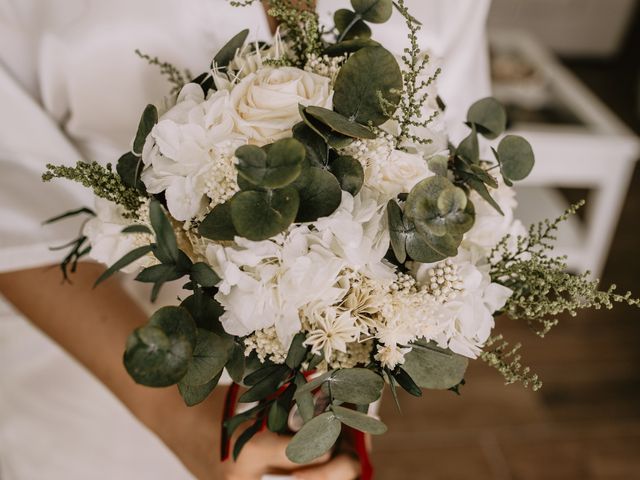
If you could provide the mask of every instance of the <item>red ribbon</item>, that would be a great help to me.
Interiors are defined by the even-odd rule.
[[[228,388],[224,404],[221,433],[221,449],[220,453],[221,461],[225,461],[229,458],[231,438],[227,433],[225,426],[226,421],[233,417],[235,413],[237,404],[239,389],[239,385],[233,382]],[[360,462],[361,470],[360,480],[373,480],[374,472],[367,447],[365,434],[363,432],[349,428],[345,428],[345,434],[350,438]]]

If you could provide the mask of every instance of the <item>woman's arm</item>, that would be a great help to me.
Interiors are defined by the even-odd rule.
[[[130,377],[123,366],[122,359],[126,338],[134,329],[147,322],[146,316],[116,281],[112,280],[93,290],[93,284],[104,268],[94,263],[83,263],[79,267],[71,285],[62,283],[60,271],[54,267],[38,268],[0,274],[0,292],[34,324],[80,362],[114,393],[131,412],[166,444],[198,479],[259,480],[263,474],[273,471],[294,471],[300,468],[286,458],[285,451],[289,438],[263,431],[246,445],[237,462],[220,463],[218,459],[221,419],[224,391],[218,387],[205,402],[193,407],[186,407],[176,388],[150,388],[138,385]],[[300,472],[305,479],[351,480],[357,477],[357,463],[345,456],[340,456],[327,463],[328,457],[319,459],[317,467]]]

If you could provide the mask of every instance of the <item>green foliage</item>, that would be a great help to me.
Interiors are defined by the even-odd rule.
[[[411,343],[412,349],[405,357],[405,362],[402,367],[416,385],[423,388],[444,390],[449,389],[457,385],[463,380],[468,364],[467,358],[447,350],[442,349],[431,343],[427,343],[423,341]],[[399,380],[399,382],[402,386],[405,379]],[[396,375],[396,379],[402,378]]]
[[[305,148],[298,140],[291,138],[279,140],[270,146],[267,151],[253,145],[245,145],[237,149],[235,154],[238,159],[237,170],[242,177],[257,186],[267,188],[279,188],[287,186],[297,178],[302,170],[302,165],[305,158]]]
[[[376,418],[360,412],[337,405],[332,405],[331,410],[340,422],[350,427],[363,432],[375,435],[379,435],[385,433],[387,429],[386,425]]]
[[[316,220],[321,217],[327,216],[334,212],[340,204],[342,196],[341,191],[341,187],[335,176],[329,171],[316,167],[309,167],[303,175],[303,182],[298,189],[300,201],[300,205],[296,218],[296,222],[311,222]]]
[[[352,40],[356,38],[367,39],[371,37],[371,29],[361,18],[357,13],[347,9],[339,9],[334,14],[334,20],[335,26],[339,33],[338,41],[347,40]]]
[[[534,391],[538,390],[543,386],[537,374],[532,373],[529,367],[523,366],[521,362],[521,357],[518,353],[521,347],[520,343],[512,347],[504,340],[502,335],[497,335],[490,338],[486,343],[480,357],[485,363],[494,368],[504,377],[506,385],[520,382],[525,388],[530,386]]]
[[[249,29],[245,29],[240,32],[230,39],[218,52],[214,57],[211,64],[211,68],[223,68],[227,67],[234,57],[236,53],[236,51],[242,48],[249,34]]]
[[[382,377],[371,370],[363,368],[350,368],[337,370],[330,376],[326,380],[323,384],[323,388],[327,391],[332,399],[348,403],[364,405],[373,403],[380,398],[384,384]]]
[[[119,175],[113,172],[111,164],[107,164],[105,167],[96,162],[87,163],[79,161],[75,167],[59,166],[47,164],[47,170],[42,176],[43,181],[48,182],[55,178],[63,178],[77,182],[88,188],[91,188],[96,196],[123,206],[127,211],[126,215],[131,218],[137,218],[138,210],[142,204],[139,192],[134,188],[125,185]]]
[[[355,138],[359,138],[376,139],[376,134],[368,128],[336,112],[321,107],[313,106],[309,106],[304,109],[305,113],[324,125],[336,133],[345,136]]]
[[[423,118],[423,108],[429,99],[428,88],[440,76],[440,69],[436,70],[434,74],[425,78],[425,72],[430,61],[429,56],[424,54],[419,47],[418,34],[421,27],[420,23],[410,14],[403,0],[399,0],[393,4],[405,20],[408,31],[409,47],[405,48],[401,60],[404,66],[402,74],[402,87],[398,90],[402,93],[396,114],[394,105],[384,105],[389,115],[393,115],[399,126],[399,133],[397,137],[397,144],[400,145],[406,141],[418,144],[427,144],[431,141],[413,133],[415,129],[426,128],[435,119],[439,112],[435,112],[428,118]]]
[[[388,51],[382,47],[365,47],[352,54],[341,68],[335,80],[333,102],[334,110],[356,123],[379,125],[389,119],[389,112],[395,109],[399,102],[402,89],[402,75],[394,56]]]
[[[287,229],[295,220],[300,201],[298,191],[292,187],[286,187],[282,189],[266,191],[243,191],[236,194],[231,201],[231,217],[236,231],[242,236],[250,240],[258,241],[267,239]]]
[[[468,125],[473,125],[477,131],[488,139],[494,140],[505,131],[507,122],[507,115],[503,106],[494,98],[488,97],[475,102],[468,111],[467,118]]]
[[[150,55],[142,53],[140,50],[136,49],[135,52],[137,56],[147,61],[149,65],[154,65],[160,68],[160,73],[166,77],[168,82],[173,85],[171,92],[172,95],[178,93],[185,84],[189,82],[189,78],[191,78],[191,73],[187,70],[181,71],[171,63],[162,61],[157,57],[151,57]]]
[[[492,280],[509,288],[513,291],[504,308],[504,312],[512,318],[525,320],[539,336],[544,337],[552,327],[558,323],[557,316],[565,312],[575,317],[578,310],[588,308],[612,308],[614,303],[626,303],[630,305],[640,306],[640,300],[631,297],[631,293],[616,294],[614,284],[606,290],[599,290],[599,280],[590,280],[588,272],[578,275],[567,272],[567,266],[565,257],[554,257],[551,253],[556,232],[560,224],[577,211],[585,202],[581,202],[572,206],[562,215],[553,221],[545,220],[530,227],[527,235],[514,238],[507,236],[501,240],[491,253],[490,258]],[[520,356],[516,354],[520,345],[510,349],[501,336],[497,336],[488,344],[489,348],[482,355],[483,360],[495,367],[503,374],[508,383],[519,381],[536,389],[541,385],[539,379],[520,363]]]
[[[358,194],[364,182],[364,170],[361,163],[351,156],[339,156],[332,160],[329,167],[331,172],[338,180],[341,189],[348,192],[354,196]]]
[[[303,464],[307,463],[321,456],[328,451],[336,442],[341,432],[341,422],[334,412],[330,411],[321,414],[304,424],[301,430],[296,433],[287,447],[286,452],[287,457],[292,461],[296,463]]]
[[[233,240],[238,233],[235,228],[232,221],[230,203],[226,202],[217,205],[211,210],[203,220],[198,227],[198,233],[205,238],[217,241],[228,241]]]
[[[77,238],[63,245],[55,247],[50,247],[51,251],[61,250],[69,248],[68,253],[59,265],[63,275],[63,282],[70,282],[69,273],[76,273],[78,262],[91,251],[91,246],[88,241],[88,237],[83,235],[82,231],[84,227],[83,223]],[[81,215],[87,215],[90,217],[95,217],[95,212],[89,208],[83,207],[78,209],[66,212],[51,218],[43,222],[43,226]]]
[[[207,330],[199,329],[193,355],[187,371],[183,378],[179,381],[183,384],[190,386],[201,386],[209,383],[217,376],[221,373],[229,358],[233,344],[233,340],[227,336],[221,336]]]
[[[455,183],[463,187],[474,190],[486,201],[501,214],[503,213],[500,207],[491,196],[490,189],[498,188],[498,182],[489,172],[496,168],[500,168],[502,176],[506,184],[511,186],[513,181],[521,180],[527,177],[533,168],[535,160],[531,146],[524,138],[514,135],[507,135],[500,142],[497,149],[492,149],[498,164],[489,168],[485,168],[488,161],[481,160],[478,133],[489,139],[494,139],[503,133],[506,127],[506,113],[503,107],[493,98],[485,98],[476,102],[470,107],[467,117],[467,125],[471,128],[471,132],[457,147],[449,165],[455,175]]]
[[[135,330],[128,338],[124,358],[125,369],[138,384],[154,387],[164,387],[177,383],[187,372],[196,340],[196,330],[195,323],[186,309],[179,307],[163,307],[152,316],[148,324]]]
[[[351,0],[351,4],[356,13],[362,17],[366,21],[374,23],[384,23],[391,17],[393,5],[391,0]]]

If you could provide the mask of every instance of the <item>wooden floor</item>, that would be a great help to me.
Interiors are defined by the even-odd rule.
[[[559,326],[544,340],[537,339],[526,327],[508,319],[500,319],[499,326],[509,339],[522,340],[524,360],[544,379],[542,391],[533,392],[516,385],[504,386],[498,374],[478,362],[471,365],[460,398],[450,392],[427,392],[419,400],[404,394],[401,399],[402,414],[398,413],[390,397],[383,402],[382,414],[390,432],[375,440],[375,462],[378,480],[414,479],[425,480],[539,480],[640,480],[640,311],[621,306],[613,311],[588,312],[577,318],[564,318]],[[613,283],[640,296],[640,246],[638,220],[640,216],[640,169],[637,168],[603,279],[605,285]],[[636,59],[630,72],[628,59],[624,56],[607,66],[574,61],[568,65],[636,130],[640,131],[637,110],[638,101],[632,89],[637,87],[638,63]],[[632,42],[637,46],[637,31]],[[628,89],[620,88],[620,83],[627,84]],[[636,56],[638,49],[630,45]]]

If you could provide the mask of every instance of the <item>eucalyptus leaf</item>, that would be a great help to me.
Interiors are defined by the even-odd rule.
[[[358,194],[364,182],[364,170],[361,163],[351,156],[343,155],[337,157],[331,161],[329,168],[331,172],[338,180],[341,189],[348,192],[354,196]]]
[[[304,343],[306,336],[304,332],[300,332],[295,335],[291,343],[287,356],[285,360],[285,364],[292,369],[298,368],[302,363],[307,356],[308,348]]]
[[[460,235],[472,228],[475,218],[475,211],[470,201],[460,202],[461,197],[466,195],[462,190],[454,185],[447,179],[441,176],[434,176],[421,181],[412,189],[407,198],[404,214],[415,226],[418,232],[427,243],[432,243],[431,237],[442,237],[448,234],[453,235]],[[455,198],[459,200],[454,202],[450,200]]]
[[[145,108],[141,117],[133,144],[133,153],[138,156],[142,155],[142,151],[147,137],[155,125],[158,121],[158,113],[157,109],[154,105],[150,104],[145,107]]]
[[[179,307],[165,307],[155,312],[148,324],[135,330],[128,338],[124,358],[125,369],[137,383],[148,386],[157,387],[169,386],[178,382],[186,373],[190,362],[195,342],[195,324],[186,310]]]
[[[365,47],[352,54],[340,69],[334,85],[334,93],[333,100],[334,110],[356,123],[379,125],[389,119],[388,113],[394,110],[400,100],[400,93],[402,89],[402,75],[398,64],[393,54],[382,47]],[[386,103],[385,107],[381,103],[381,99]]]
[[[319,457],[331,449],[337,440],[341,432],[341,422],[337,418],[333,412],[325,412],[312,419],[303,425],[302,429],[296,433],[287,447],[286,452],[287,457],[292,461],[299,464],[306,464]]]
[[[386,425],[376,418],[360,412],[340,406],[333,405],[331,409],[340,422],[352,428],[369,434],[378,435],[385,433],[387,429]]]
[[[274,372],[274,373],[263,378],[238,398],[240,403],[249,403],[262,400],[278,391],[282,383],[289,374],[289,369],[285,366],[285,368]]]
[[[198,228],[198,233],[204,237],[212,240],[221,241],[232,241],[237,234],[231,218],[231,211],[229,202],[225,202],[217,205],[210,211],[200,224]]]
[[[333,399],[355,404],[369,404],[375,402],[380,398],[384,385],[384,381],[382,377],[371,370],[363,368],[338,369],[328,380],[328,389]]]
[[[181,306],[187,309],[199,328],[204,328],[220,335],[225,333],[219,321],[220,316],[224,313],[224,309],[216,300],[198,288],[194,293],[182,301]]]
[[[448,158],[439,154],[428,159],[427,164],[430,171],[440,176],[447,177],[449,172],[448,167]]]
[[[391,0],[351,0],[351,4],[354,10],[362,16],[362,18],[368,22],[375,23],[384,23],[391,17],[393,5]]]
[[[220,278],[213,270],[209,265],[203,262],[197,262],[191,266],[190,273],[191,279],[203,287],[208,288],[213,287],[220,282]]]
[[[250,240],[256,241],[265,240],[286,230],[295,219],[300,203],[298,191],[290,186],[282,189],[270,191],[245,191],[237,193],[230,201],[233,225],[240,235]]]
[[[322,137],[303,122],[299,122],[292,128],[293,137],[299,141],[304,145],[306,152],[305,159],[308,166],[316,166],[321,167],[327,164],[329,149],[327,143]]]
[[[285,365],[277,365],[273,364],[269,365],[261,365],[261,366],[247,376],[244,380],[245,385],[251,386],[255,385],[263,380],[268,377],[281,377],[289,371],[289,367]]]
[[[157,264],[142,270],[135,278],[136,281],[147,283],[151,283],[172,281],[180,278],[185,275],[177,270],[176,265],[161,264]]]
[[[316,220],[321,217],[325,217],[330,215],[337,209],[341,202],[342,197],[342,193],[339,182],[333,174],[327,171],[317,167],[311,167],[305,173],[307,180],[306,186],[299,190],[299,207],[296,218],[296,222],[311,222]]]
[[[478,179],[475,175],[471,174],[467,174],[464,172],[458,172],[467,185],[474,190],[486,201],[499,213],[502,215],[505,215],[500,206],[491,195],[485,183]]]
[[[204,401],[217,386],[222,374],[222,370],[220,373],[207,383],[202,385],[188,385],[182,382],[182,381],[178,383],[178,389],[184,401],[187,406],[194,406]]]
[[[297,373],[294,380],[297,389],[294,393],[294,397],[298,410],[299,414],[305,423],[309,421],[313,417],[315,409],[313,397],[310,391],[304,391],[300,392],[299,389],[307,384],[305,377],[301,373]]]
[[[247,180],[256,185],[267,188],[279,188],[288,185],[296,179],[300,173],[305,155],[305,148],[300,142],[292,138],[279,140],[270,146],[267,153],[262,149],[253,145],[244,145],[237,149],[235,154],[238,159],[237,169],[239,174]]]
[[[468,365],[468,359],[451,351],[439,349],[435,345],[420,341],[413,344],[412,349],[409,353],[405,355],[405,362],[402,367],[418,386],[422,388],[446,390],[457,385],[463,380],[466,369]]]
[[[117,162],[116,170],[124,185],[134,188],[139,190],[141,194],[146,194],[146,190],[145,186],[140,179],[140,176],[144,166],[141,156],[136,155],[132,152],[127,152],[120,157]]]
[[[257,418],[254,423],[250,426],[239,436],[234,445],[233,450],[233,456],[234,462],[238,458],[244,445],[250,441],[261,429],[263,425],[263,418]]]
[[[94,288],[98,285],[123,268],[146,255],[152,251],[152,245],[146,245],[144,246],[138,247],[126,254],[105,270],[98,278],[94,284]]]
[[[187,372],[181,382],[187,385],[195,386],[205,384],[209,382],[221,372],[228,361],[233,345],[229,338],[225,338],[207,330],[199,329],[192,359]]]
[[[176,236],[173,227],[171,223],[165,214],[161,205],[156,199],[151,199],[149,206],[149,214],[151,224],[156,236],[156,246],[154,249],[154,255],[163,263],[175,263],[178,261],[179,253]]]
[[[478,136],[475,123],[473,124],[471,133],[466,137],[461,142],[456,150],[456,155],[462,158],[471,164],[478,163],[480,159],[480,155],[479,146]]]
[[[135,233],[150,234],[152,233],[150,229],[145,225],[129,225],[122,230],[121,233]]]
[[[329,379],[336,371],[332,370],[318,376],[303,384],[299,385],[294,398],[297,398],[302,395],[306,393],[311,393],[315,390],[321,387],[321,385]]]
[[[331,110],[322,107],[314,106],[309,106],[305,108],[305,113],[309,115],[330,128],[339,134],[355,138],[375,139],[376,135],[372,130],[351,120],[340,114]]]
[[[220,68],[228,66],[235,56],[237,50],[242,48],[249,33],[249,29],[245,29],[240,32],[230,39],[218,52],[215,56],[212,62],[212,67],[216,66]]]
[[[236,383],[241,383],[244,376],[245,368],[245,361],[244,348],[239,344],[234,342],[233,346],[230,353],[228,361],[225,367],[228,373],[232,380]]]
[[[299,108],[299,112],[303,121],[309,128],[323,139],[327,144],[336,149],[344,148],[353,142],[353,138],[336,132],[326,125],[310,115],[306,112],[306,108],[300,104]]]
[[[282,432],[287,428],[288,414],[289,413],[285,408],[285,407],[278,402],[274,402],[270,407],[267,419],[267,427],[270,431],[278,433]]]
[[[505,131],[507,122],[507,116],[504,108],[495,98],[489,97],[475,102],[470,108],[467,115],[467,119],[468,123],[476,126],[478,132],[488,139],[495,139]]]
[[[406,391],[413,396],[420,397],[422,396],[422,392],[417,384],[413,380],[409,374],[403,369],[403,368],[399,367],[393,372],[393,376],[400,386]]]
[[[534,166],[535,162],[534,154],[531,146],[527,140],[520,136],[514,135],[507,135],[501,141],[498,146],[497,151],[503,176],[512,181],[517,181],[525,179],[530,173]]]
[[[356,38],[360,38],[367,39],[371,37],[371,29],[367,24],[358,17],[356,19],[356,13],[347,9],[338,9],[334,14],[334,23],[339,32],[342,39],[344,40],[348,40]],[[344,33],[347,28],[348,28],[348,32]]]

